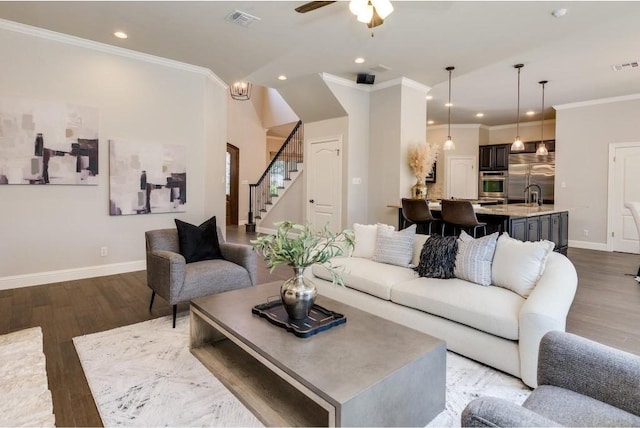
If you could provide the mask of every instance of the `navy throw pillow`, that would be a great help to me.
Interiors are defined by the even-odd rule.
[[[453,236],[447,236],[431,235],[426,241],[422,249],[418,266],[414,270],[418,273],[420,277],[427,277],[444,279],[455,278],[454,271],[457,252],[457,237]]]
[[[190,263],[199,261],[217,259],[223,259],[219,244],[216,223],[216,217],[214,216],[200,225],[196,226],[177,219],[175,221],[178,233],[180,252],[185,258],[186,263]]]

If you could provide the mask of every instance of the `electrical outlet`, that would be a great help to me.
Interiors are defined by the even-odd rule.
[[[107,256],[108,254],[108,247],[104,246],[100,248],[100,256],[103,257]]]
[[[589,236],[589,231],[588,229],[584,229],[583,233],[585,237],[586,236]]]

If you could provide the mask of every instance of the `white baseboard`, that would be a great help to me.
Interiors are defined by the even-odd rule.
[[[97,277],[117,274],[138,271],[146,269],[146,260],[139,260],[137,261],[127,262],[70,269],[12,276],[0,277],[0,290],[4,290],[67,281]]]
[[[569,240],[567,245],[572,248],[577,248],[594,250],[601,251],[609,251],[606,243],[599,243],[583,241]]]
[[[266,228],[258,226],[256,228],[256,232],[264,234],[268,234],[273,235],[277,232],[276,231],[275,229]]]

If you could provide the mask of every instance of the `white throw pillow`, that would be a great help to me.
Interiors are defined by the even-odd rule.
[[[392,231],[393,231],[394,227],[389,225],[381,224],[367,225],[356,223],[354,223],[353,231],[354,229],[355,242],[352,257],[358,257],[370,259],[374,256],[378,226]]]
[[[507,233],[504,233],[498,238],[492,268],[492,280],[493,284],[513,291],[525,298],[527,298],[544,272],[547,259],[554,247],[554,243],[546,240],[531,242],[525,242],[509,237]]]
[[[410,267],[415,267],[419,266],[422,249],[425,243],[430,235],[418,234],[416,233],[414,240],[413,256]]]
[[[391,264],[405,267],[409,267],[413,257],[414,243],[416,229],[416,225],[414,224],[404,229],[396,232],[385,228],[379,227],[377,233],[375,251],[372,260],[376,262]]]
[[[492,281],[492,263],[498,237],[498,232],[476,239],[462,231],[457,241],[458,247],[455,264],[454,273],[456,277],[462,279],[485,286],[491,285]]]

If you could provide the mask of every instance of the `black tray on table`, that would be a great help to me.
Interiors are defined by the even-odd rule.
[[[332,328],[332,327],[346,323],[347,319],[343,314],[336,313],[316,304],[313,305],[307,318],[300,320],[293,320],[289,318],[281,300],[276,300],[257,305],[252,308],[252,313],[264,318],[273,324],[290,332],[299,337],[304,338],[314,335],[319,332]]]

